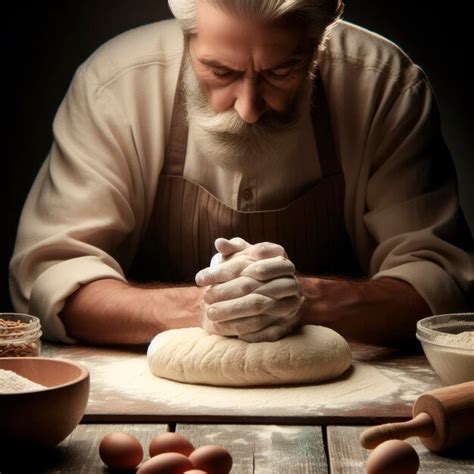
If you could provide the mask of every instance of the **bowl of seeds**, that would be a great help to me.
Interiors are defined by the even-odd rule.
[[[41,339],[42,334],[40,320],[35,316],[17,313],[0,313],[0,358],[5,357],[31,357],[40,356],[41,352]]]

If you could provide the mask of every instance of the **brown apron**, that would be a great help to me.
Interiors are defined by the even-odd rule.
[[[192,282],[197,271],[208,266],[212,255],[216,253],[214,242],[217,237],[231,238],[237,236],[251,243],[267,241],[282,244],[298,272],[316,275],[360,275],[361,271],[352,249],[344,224],[344,177],[336,153],[330,123],[330,117],[323,84],[319,73],[313,84],[312,117],[322,176],[309,190],[279,210],[245,212],[232,209],[202,187],[183,177],[188,131],[185,115],[185,104],[181,81],[181,69],[175,99],[169,140],[166,151],[164,164],[159,180],[154,205],[142,244],[131,268],[127,274],[130,279],[141,281]]]

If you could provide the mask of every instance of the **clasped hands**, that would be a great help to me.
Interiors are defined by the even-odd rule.
[[[236,336],[240,339],[249,342],[274,341],[283,337],[294,329],[299,319],[299,311],[304,300],[299,283],[296,277],[294,264],[289,260],[283,247],[279,245],[267,242],[252,245],[240,238],[226,239],[221,238],[216,240],[215,245],[219,253],[214,257],[211,266],[198,272],[195,279],[198,286],[207,287],[204,291],[201,306],[201,326],[208,332],[226,336]]]

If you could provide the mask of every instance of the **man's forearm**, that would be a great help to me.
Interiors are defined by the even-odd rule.
[[[185,286],[154,285],[138,286],[132,285],[113,279],[105,279],[95,281],[83,286],[67,299],[60,316],[66,327],[67,334],[71,337],[82,341],[103,344],[137,344],[149,342],[154,335],[167,329],[198,326],[199,304],[203,290],[193,285]]]
[[[136,286],[112,279],[103,279],[84,285],[67,299],[60,316],[70,337],[83,341],[102,344],[137,344],[149,342],[154,335],[166,329],[199,326],[200,303],[203,289],[193,285],[185,286],[154,285]],[[339,279],[328,279],[309,276],[298,276],[306,300],[302,308],[302,324],[319,324],[331,327],[347,337],[375,344],[394,344],[414,339],[416,320],[431,314],[426,302],[410,285],[400,280],[387,278],[369,281],[354,281]]]
[[[404,281],[390,278],[383,278],[378,280],[360,281],[354,281],[339,279],[327,279],[308,276],[300,276],[299,280],[306,299],[302,309],[302,324],[321,324],[335,329],[346,337],[374,344],[399,344],[403,342],[413,342],[416,329],[416,321],[432,314],[425,301],[413,287]]]

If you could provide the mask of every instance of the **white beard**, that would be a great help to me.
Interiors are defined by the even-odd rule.
[[[234,109],[223,112],[215,112],[209,104],[206,96],[201,88],[190,59],[189,53],[185,51],[185,58],[183,80],[183,86],[186,100],[187,116],[188,123],[198,148],[204,151],[205,158],[212,164],[227,169],[236,169],[243,171],[268,166],[270,162],[287,153],[294,147],[297,141],[296,135],[300,126],[300,121],[305,113],[309,113],[312,88],[309,72],[307,78],[301,86],[287,112],[283,114],[264,113],[260,119],[254,124],[247,124]]]

